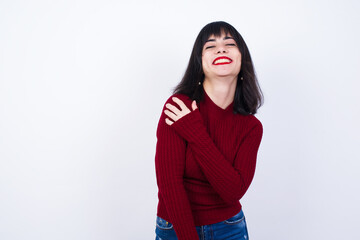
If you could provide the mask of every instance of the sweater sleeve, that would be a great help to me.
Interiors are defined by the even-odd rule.
[[[227,160],[214,143],[207,131],[198,108],[191,112],[176,121],[171,125],[176,131],[180,135],[190,143],[189,147],[191,147],[196,156],[196,159],[199,165],[209,182],[226,203],[232,203],[235,201],[239,201],[246,192],[252,181],[255,172],[257,153],[262,138],[263,130],[261,122],[257,121],[255,125],[251,127],[237,151],[234,162]]]
[[[163,108],[158,125],[156,134],[157,138],[155,158],[155,164],[156,176],[159,193],[163,199],[169,217],[168,221],[172,223],[178,239],[181,240],[197,240],[199,239],[194,222],[190,205],[183,183],[183,179],[185,163],[186,144],[185,140],[174,131],[165,121],[166,115],[164,114],[165,104]]]

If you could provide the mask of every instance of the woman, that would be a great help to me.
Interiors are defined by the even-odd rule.
[[[205,26],[200,32],[195,42],[187,69],[182,80],[175,89],[173,95],[167,99],[162,111],[156,132],[157,138],[155,164],[159,201],[157,209],[156,230],[156,239],[168,240],[172,239],[187,240],[210,239],[248,239],[248,233],[244,213],[239,201],[246,192],[252,181],[255,170],[257,153],[262,137],[263,130],[261,122],[253,115],[262,104],[263,96],[258,84],[250,54],[244,40],[235,28],[226,22],[213,22]]]

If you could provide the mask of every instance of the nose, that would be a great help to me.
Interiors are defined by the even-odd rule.
[[[225,47],[223,46],[219,46],[218,50],[217,48],[217,53],[226,53],[227,51]]]

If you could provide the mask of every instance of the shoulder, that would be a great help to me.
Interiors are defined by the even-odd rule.
[[[237,118],[236,124],[244,126],[247,126],[244,128],[248,130],[244,131],[248,133],[253,132],[257,132],[261,134],[262,135],[263,130],[263,126],[261,122],[256,116],[252,115],[246,115],[237,114],[236,118]],[[243,127],[240,129],[244,129]]]
[[[165,105],[169,103],[180,109],[180,107],[173,99],[173,97],[176,97],[184,102],[186,106],[190,109],[191,103],[191,99],[187,96],[183,94],[172,94],[172,95],[168,97],[163,105],[160,115],[158,123],[157,131],[156,133],[157,137],[162,136],[164,135],[161,133],[167,132],[168,135],[169,133],[173,134],[175,133],[173,128],[171,127],[166,123],[165,124],[165,119],[168,117],[164,112],[167,107]]]
[[[259,128],[263,129],[261,128],[263,127],[261,122],[257,117],[253,115],[249,115],[249,120],[251,124],[251,126]]]
[[[248,118],[249,116],[249,128],[252,133],[256,133],[260,135],[261,137],[263,134],[263,126],[261,122],[258,118],[253,115],[249,115]]]

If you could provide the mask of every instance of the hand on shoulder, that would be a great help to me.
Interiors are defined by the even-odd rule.
[[[180,108],[181,109],[179,109],[174,105],[170,103],[169,102],[165,104],[166,110],[165,108],[164,113],[170,118],[166,118],[165,121],[168,125],[172,125],[173,123],[191,112],[191,110],[186,106],[187,105],[183,102],[187,100],[184,100],[184,101],[177,97],[174,96],[170,98],[173,102],[177,103]],[[195,100],[194,99],[191,103],[192,112],[198,108]]]

